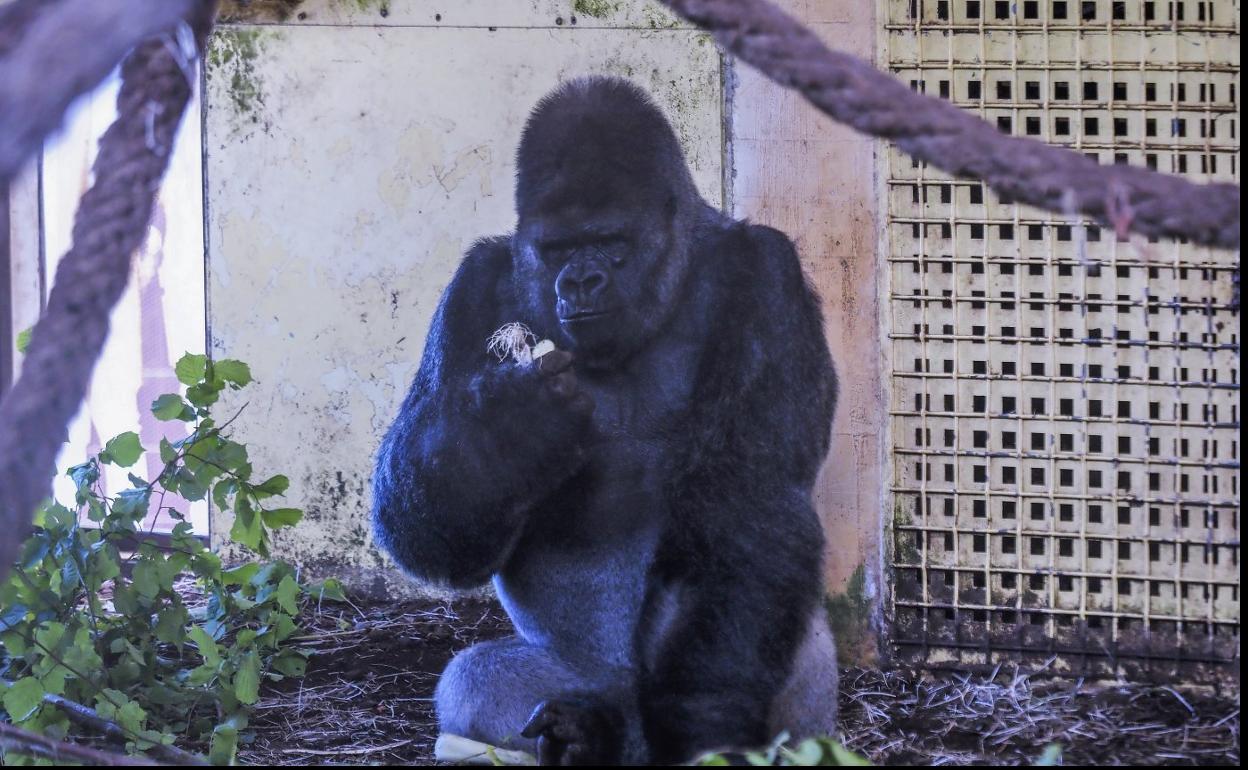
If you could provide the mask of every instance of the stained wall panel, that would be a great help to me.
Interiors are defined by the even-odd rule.
[[[227,25],[216,30],[208,58],[205,129],[210,347],[215,354],[248,360],[258,382],[221,407],[228,412],[245,404],[248,416],[238,421],[240,437],[252,447],[254,466],[291,477],[290,504],[307,509],[304,525],[279,534],[275,553],[304,567],[407,587],[371,545],[368,531],[369,481],[375,452],[418,366],[430,318],[464,251],[479,237],[508,233],[513,225],[513,157],[524,120],[537,99],[564,79],[597,72],[627,76],[650,90],[672,121],[688,154],[699,189],[715,206],[722,203],[722,112],[720,54],[704,33],[679,29],[355,26]],[[212,528],[218,545],[232,523],[228,514],[215,513]]]

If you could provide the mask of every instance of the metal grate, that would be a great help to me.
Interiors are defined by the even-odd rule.
[[[1238,255],[1169,242],[1126,241],[1092,225],[994,199],[979,183],[954,180],[890,149],[886,158],[892,397],[892,649],[899,659],[924,665],[971,665],[1020,660],[1089,675],[1141,675],[1206,680],[1224,675],[1237,662],[1239,645],[1239,317],[1232,303]],[[1191,2],[884,0],[888,65],[916,89],[952,100],[1010,132],[1073,147],[1106,163],[1132,163],[1200,179],[1238,180],[1239,0]]]

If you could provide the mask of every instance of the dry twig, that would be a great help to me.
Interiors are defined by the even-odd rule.
[[[157,764],[141,757],[134,757],[106,752],[84,746],[60,741],[7,724],[0,723],[0,747],[7,753],[21,754],[61,762],[68,761],[93,766],[153,766]]]
[[[44,701],[54,706],[72,722],[82,727],[99,732],[104,738],[123,746],[135,737],[118,724],[101,716],[98,712],[84,705],[47,692],[44,696]],[[164,764],[192,766],[208,764],[203,758],[170,745],[162,744],[154,744],[145,752]]]

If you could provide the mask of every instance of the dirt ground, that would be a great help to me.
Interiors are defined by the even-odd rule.
[[[1053,743],[1061,748],[1061,763],[1070,765],[1239,764],[1239,697],[1177,688],[1127,684],[1099,685],[1056,679],[1033,679],[1002,671],[995,678],[921,675],[911,672],[852,669],[842,672],[841,727],[845,744],[879,764],[939,765],[948,764],[1035,764]],[[448,603],[325,606],[311,621],[303,644],[314,652],[305,680],[278,684],[264,693],[252,721],[256,740],[239,754],[242,764],[431,764],[436,729],[430,700],[438,674],[455,652],[477,641],[510,634],[510,625],[498,606],[477,600]]]

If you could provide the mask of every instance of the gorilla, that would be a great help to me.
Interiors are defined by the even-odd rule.
[[[535,754],[542,764],[669,764],[687,761],[708,750],[764,746],[784,728],[796,736],[828,733],[835,723],[836,660],[821,601],[823,533],[810,499],[816,474],[827,452],[837,387],[817,298],[805,279],[792,242],[779,231],[727,218],[699,196],[671,126],[645,92],[624,80],[592,77],[567,83],[540,100],[526,123],[517,156],[515,233],[478,241],[465,256],[432,321],[419,371],[378,453],[373,483],[375,539],[407,573],[422,583],[459,591],[492,583],[516,629],[514,638],[477,644],[454,658],[440,679],[435,700],[442,731]],[[517,320],[558,348],[532,363],[501,362],[485,350],[492,331]]]

